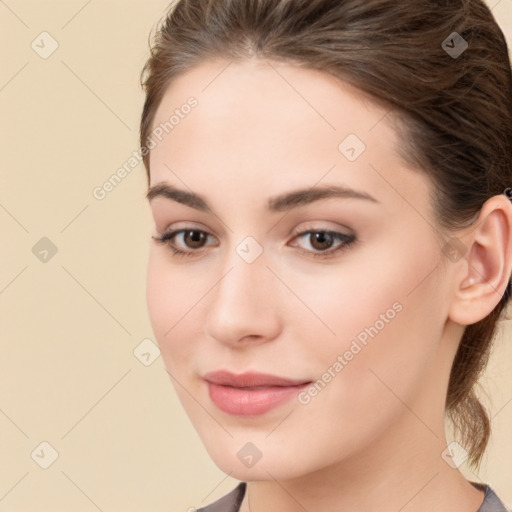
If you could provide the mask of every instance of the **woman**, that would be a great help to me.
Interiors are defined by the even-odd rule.
[[[317,511],[321,510],[495,512],[506,510],[490,486],[467,481],[457,469],[466,459],[477,468],[490,435],[490,421],[473,388],[485,365],[497,322],[509,299],[512,267],[512,207],[509,187],[512,182],[512,79],[506,41],[488,8],[480,0],[409,0],[182,0],[173,5],[157,34],[142,76],[146,95],[140,135],[154,224],[148,265],[147,300],[151,323],[169,375],[188,415],[217,467],[242,482],[230,493],[200,511]],[[446,441],[445,415],[452,419],[458,441]]]

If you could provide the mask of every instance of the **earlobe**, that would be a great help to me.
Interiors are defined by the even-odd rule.
[[[483,206],[478,218],[474,224],[463,237],[464,244],[469,248],[464,257],[464,261],[458,262],[461,266],[460,272],[454,274],[454,284],[453,299],[450,307],[449,318],[453,321],[462,325],[470,325],[476,323],[490,314],[503,296],[509,282],[512,269],[512,204],[506,194],[491,197]]]

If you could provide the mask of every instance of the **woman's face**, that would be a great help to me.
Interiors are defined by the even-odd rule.
[[[150,201],[154,222],[153,237],[183,230],[164,244],[151,240],[147,280],[147,302],[151,323],[165,363],[180,400],[213,460],[222,470],[243,481],[294,478],[340,463],[368,468],[373,460],[404,450],[420,449],[417,443],[442,444],[444,400],[454,348],[454,330],[447,334],[449,266],[445,266],[429,200],[430,181],[421,173],[407,168],[397,154],[402,142],[388,123],[384,110],[363,97],[358,90],[323,73],[256,59],[241,63],[209,61],[179,77],[166,92],[153,123],[155,147],[150,152],[150,187],[166,184],[183,193],[155,194]],[[234,387],[208,384],[206,374],[223,370],[233,374],[262,373],[294,381],[278,388],[272,381],[233,381]],[[188,255],[173,254],[172,245]],[[190,203],[192,193],[203,198]]]

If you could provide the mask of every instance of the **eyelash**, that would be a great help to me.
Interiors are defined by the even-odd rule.
[[[301,236],[322,233],[331,235],[334,239],[334,241],[342,241],[343,243],[337,246],[337,248],[319,252],[310,251],[303,249],[300,250],[315,258],[329,258],[350,248],[356,241],[355,235],[350,235],[328,230],[309,230],[295,233],[294,234],[294,238],[300,238]],[[172,239],[179,234],[188,232],[203,233],[210,236],[210,234],[205,231],[196,229],[189,229],[185,228],[165,234],[160,237],[152,237],[156,242],[168,246],[171,250],[174,256],[181,257],[188,257],[196,255],[201,250],[196,250],[184,251],[178,248],[172,243]]]

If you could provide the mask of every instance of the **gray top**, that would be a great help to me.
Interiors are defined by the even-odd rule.
[[[197,510],[197,512],[239,512],[246,490],[246,482],[240,482],[237,487],[230,492],[213,503]],[[485,492],[484,500],[477,512],[509,512],[494,492],[488,485],[471,482],[475,487]]]

